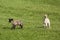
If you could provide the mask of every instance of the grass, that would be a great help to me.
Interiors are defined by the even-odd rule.
[[[60,40],[60,0],[0,0],[0,40]],[[18,28],[17,26],[15,30],[12,30],[10,29],[12,25],[9,23],[8,22],[8,18],[12,18],[21,20],[22,22],[23,20],[24,28],[22,29],[18,29]],[[48,14],[51,21],[51,28],[49,29],[44,29],[42,26],[42,22],[44,14]]]

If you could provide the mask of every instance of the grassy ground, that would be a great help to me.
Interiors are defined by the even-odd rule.
[[[0,40],[60,40],[60,0],[0,0]],[[10,29],[12,25],[9,23],[8,22],[8,18],[12,18],[22,20],[24,25],[24,28],[22,29],[18,29],[18,27],[14,30],[12,30]],[[48,14],[51,21],[51,28],[49,29],[45,29],[42,27],[42,23],[43,17],[44,14]]]

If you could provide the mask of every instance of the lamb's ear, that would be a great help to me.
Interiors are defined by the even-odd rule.
[[[11,22],[9,18],[8,21],[9,22]]]
[[[11,22],[11,19],[9,17],[8,22]]]

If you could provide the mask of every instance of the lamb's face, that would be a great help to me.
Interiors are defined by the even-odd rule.
[[[12,20],[13,21],[12,17],[11,19],[9,19],[10,24]]]
[[[45,13],[44,18],[47,18],[47,15]]]

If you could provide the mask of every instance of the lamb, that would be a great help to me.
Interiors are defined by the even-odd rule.
[[[46,13],[44,16],[43,24],[45,29],[46,27],[50,28],[50,20],[47,15]]]
[[[21,27],[22,29],[23,27],[23,26],[22,22],[18,20],[14,20],[13,18],[9,18],[9,23],[13,24],[12,25],[12,28],[10,29],[15,29],[15,28],[17,25]]]

